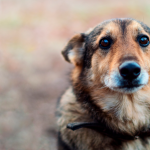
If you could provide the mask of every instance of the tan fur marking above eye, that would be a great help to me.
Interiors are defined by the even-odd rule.
[[[139,33],[141,33],[147,35],[149,38],[149,36],[138,22],[134,21],[132,21],[132,22],[128,27],[127,29],[129,33],[131,33],[133,38],[135,39],[135,36],[136,38]]]
[[[110,36],[114,39],[116,39],[116,37],[117,37],[119,32],[119,28],[118,27],[115,23],[112,22],[110,23],[104,27],[103,31],[101,33],[97,38],[97,40],[96,40],[94,45],[99,45],[99,42],[102,37],[105,37]]]

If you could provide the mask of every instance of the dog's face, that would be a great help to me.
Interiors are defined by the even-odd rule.
[[[76,35],[70,40],[68,44],[62,52],[66,60],[74,64],[75,68],[74,74],[72,76],[73,80],[82,80],[87,87],[93,87],[99,89],[104,87],[110,90],[123,93],[133,93],[143,88],[147,85],[149,81],[150,59],[150,47],[149,43],[150,35],[150,30],[147,26],[140,22],[130,19],[113,19],[115,20],[110,20],[102,23],[97,26],[89,31],[85,33]],[[82,79],[80,77],[82,73]]]

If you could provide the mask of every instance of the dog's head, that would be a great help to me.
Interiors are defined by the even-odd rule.
[[[150,35],[150,28],[144,24],[138,21],[131,19],[112,19],[104,22],[98,25],[94,28],[84,33],[75,35],[68,43],[64,49],[62,53],[65,59],[75,65],[75,70],[72,75],[73,82],[82,82],[86,88],[94,87],[94,90],[99,88],[99,89],[104,87],[112,91],[124,93],[133,93],[143,88],[147,85],[149,81],[150,61],[150,47],[149,43]]]

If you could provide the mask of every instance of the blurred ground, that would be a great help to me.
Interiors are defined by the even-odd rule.
[[[149,25],[150,25],[150,1],[142,0],[144,1],[136,0],[137,1],[127,0],[122,1],[120,0],[91,0],[93,1],[85,0],[58,0],[54,1],[50,0],[0,0],[0,150],[56,150],[56,136],[55,110],[57,99],[67,87],[69,83],[69,71],[72,66],[64,61],[61,56],[60,52],[70,37],[77,33],[86,31],[89,28],[94,26],[100,22],[110,18],[123,17],[128,17],[137,19],[142,21]]]

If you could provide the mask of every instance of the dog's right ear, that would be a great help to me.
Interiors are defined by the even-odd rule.
[[[63,49],[62,54],[64,56],[65,60],[75,65],[75,66],[80,65],[82,64],[83,60],[84,50],[85,52],[84,47],[85,39],[86,37],[84,33],[80,33],[82,34],[78,34],[72,37],[69,41],[65,48]]]

